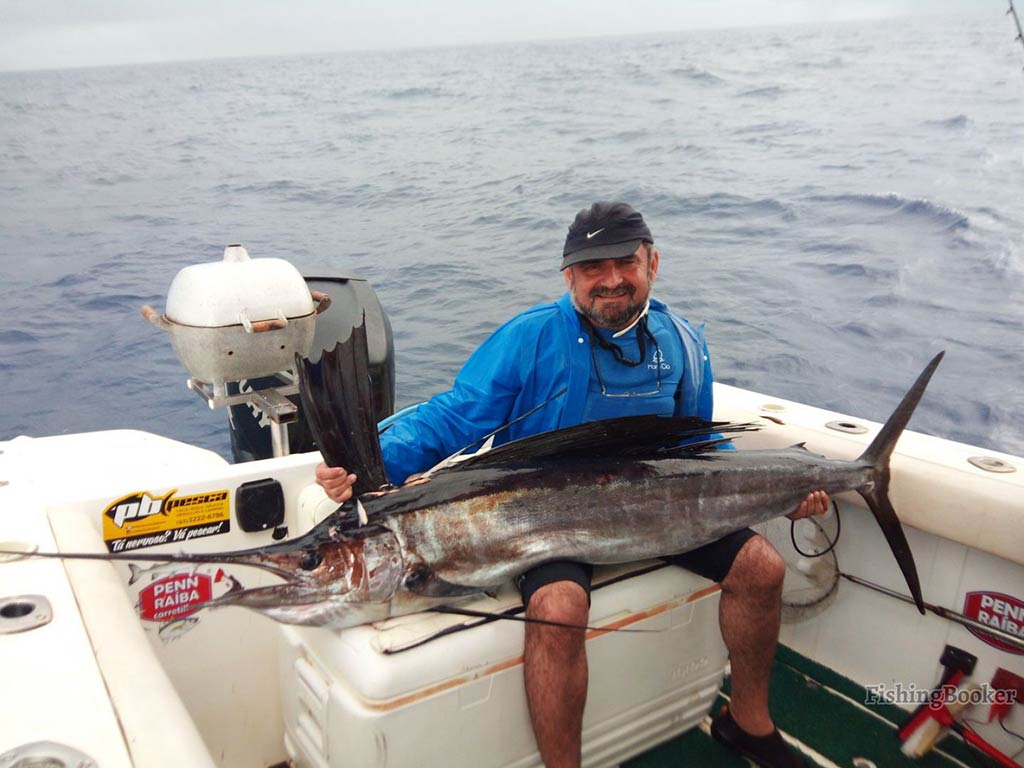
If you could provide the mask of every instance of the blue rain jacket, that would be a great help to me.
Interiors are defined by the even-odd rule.
[[[402,483],[409,475],[429,469],[443,459],[552,398],[564,388],[566,392],[496,436],[495,445],[534,434],[581,423],[592,365],[587,334],[567,292],[558,301],[530,308],[502,325],[472,354],[455,379],[452,389],[437,395],[393,423],[381,436],[382,453],[390,482]],[[695,416],[710,420],[713,412],[713,376],[702,326],[694,328],[684,319],[670,312],[664,303],[651,298],[650,311],[668,314],[678,331],[684,348],[685,368],[676,407],[676,416]]]

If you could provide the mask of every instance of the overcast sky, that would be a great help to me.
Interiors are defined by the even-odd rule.
[[[1008,2],[1001,0],[500,0],[238,0],[0,0],[0,70],[44,69],[96,65],[375,48],[467,44],[724,27],[835,21],[914,15],[1002,13]]]

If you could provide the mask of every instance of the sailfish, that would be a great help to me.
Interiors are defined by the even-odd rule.
[[[423,479],[396,488],[388,484],[372,407],[365,328],[362,324],[316,362],[297,357],[301,399],[319,448],[330,465],[343,466],[358,476],[353,497],[307,533],[287,541],[240,551],[195,555],[37,553],[33,556],[114,560],[236,564],[258,568],[280,577],[281,583],[229,592],[206,603],[207,607],[243,606],[285,623],[342,628],[457,602],[492,591],[527,570],[554,560],[612,564],[684,552],[790,511],[812,491],[856,491],[864,498],[886,539],[919,610],[924,613],[920,584],[910,547],[888,496],[891,454],[941,360],[941,352],[926,367],[861,457],[850,461],[829,459],[798,446],[780,450],[717,450],[723,439],[755,429],[753,425],[656,416],[635,416],[585,423],[523,438],[443,464]]]

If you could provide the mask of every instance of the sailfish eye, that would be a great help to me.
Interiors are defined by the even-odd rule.
[[[308,551],[303,556],[299,563],[299,567],[304,570],[313,570],[321,564],[323,559],[319,552],[315,551]]]

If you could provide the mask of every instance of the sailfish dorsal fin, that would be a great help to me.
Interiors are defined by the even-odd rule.
[[[668,417],[649,415],[641,415],[585,423],[524,438],[504,444],[485,453],[467,457],[449,471],[486,464],[530,462],[543,459],[586,457],[619,457],[642,458],[678,453],[694,454],[706,451],[727,440],[716,435],[735,434],[755,430],[755,425],[707,421],[693,417]]]
[[[353,328],[349,338],[336,344],[333,350],[324,350],[317,363],[296,354],[296,367],[302,404],[314,438],[328,466],[343,466],[358,477],[353,489],[356,495],[377,490],[387,482],[374,413],[368,358],[365,313],[359,324]]]

